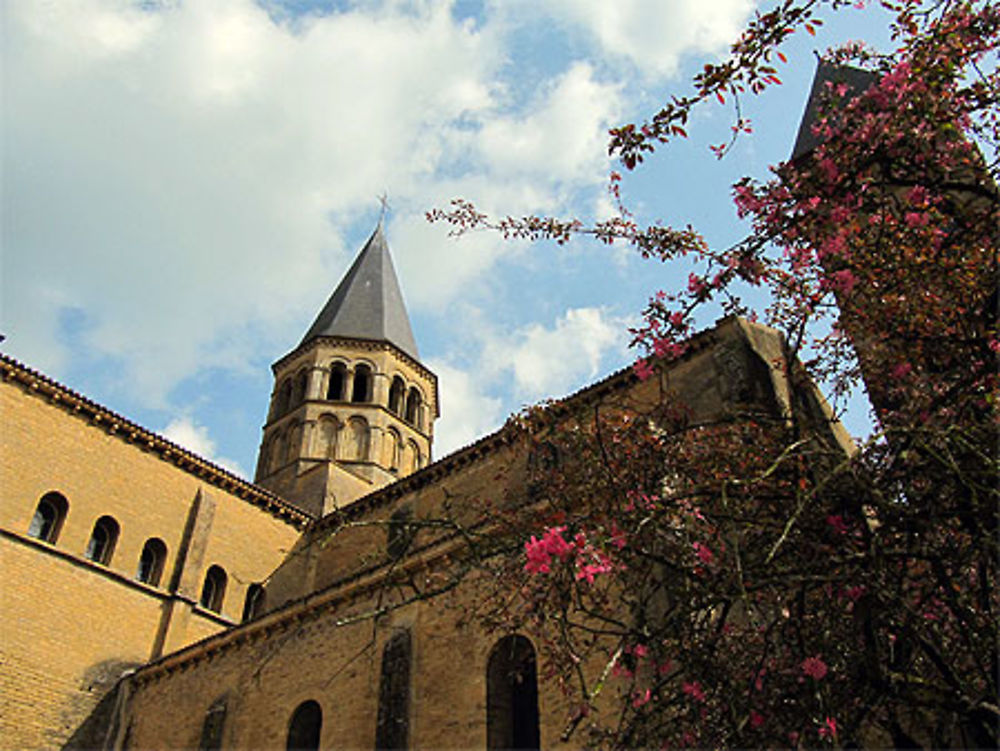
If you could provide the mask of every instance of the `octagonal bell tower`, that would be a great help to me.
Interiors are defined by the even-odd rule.
[[[255,482],[317,516],[343,506],[426,465],[430,461],[434,420],[440,415],[436,376],[421,364],[381,221],[297,347],[273,364],[274,387],[257,463]]]

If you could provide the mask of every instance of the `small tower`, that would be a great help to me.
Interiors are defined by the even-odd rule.
[[[440,415],[436,376],[421,363],[381,223],[376,229],[298,346],[272,366],[275,383],[254,480],[310,513],[322,516],[426,465],[430,459],[434,420]]]

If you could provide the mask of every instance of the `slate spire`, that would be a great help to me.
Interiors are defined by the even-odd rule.
[[[300,347],[316,337],[328,336],[387,341],[415,359],[419,357],[406,309],[380,220],[374,232],[303,338]]]

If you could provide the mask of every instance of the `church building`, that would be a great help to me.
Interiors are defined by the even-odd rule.
[[[563,696],[539,677],[531,634],[494,634],[462,614],[478,593],[475,576],[456,575],[470,531],[482,524],[482,508],[530,501],[535,463],[519,433],[508,426],[442,459],[431,461],[434,422],[441,412],[436,376],[421,363],[383,230],[379,225],[298,345],[273,365],[274,385],[253,484],[245,481],[9,357],[3,356],[0,534],[3,566],[0,745],[11,748],[391,749],[414,748],[559,748],[568,710]],[[784,343],[776,331],[734,317],[691,339],[687,353],[669,367],[670,386],[700,420],[731,414],[788,415],[793,398],[828,416],[817,392],[796,395],[783,370]],[[643,384],[627,368],[561,401],[569,411],[604,404],[642,412],[662,398],[655,378]],[[849,439],[834,422],[829,440],[846,448]]]

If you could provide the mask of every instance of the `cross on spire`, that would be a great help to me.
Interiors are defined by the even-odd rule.
[[[382,191],[384,192],[377,197],[381,205],[380,213],[378,223],[381,226],[389,208],[389,205],[386,192]]]

